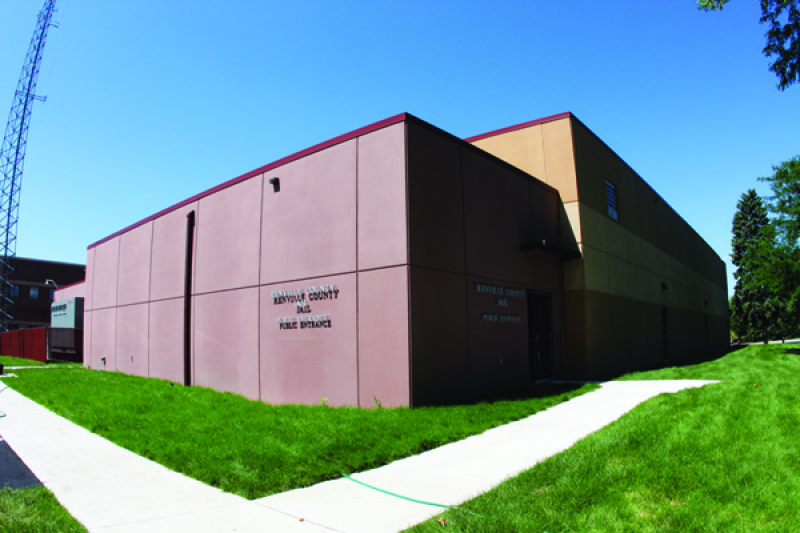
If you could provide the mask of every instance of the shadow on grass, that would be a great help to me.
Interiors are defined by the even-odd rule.
[[[453,403],[446,403],[426,404],[420,407],[428,407],[465,406],[500,402],[550,398],[575,391],[586,385],[586,383],[579,382],[559,383],[542,382],[533,384],[511,391],[490,395],[489,394],[470,400],[466,400]]]
[[[696,355],[687,358],[674,361],[670,361],[663,365],[663,368],[678,368],[697,365],[718,360],[730,354],[746,348],[746,345],[738,345],[726,350],[711,351]]]

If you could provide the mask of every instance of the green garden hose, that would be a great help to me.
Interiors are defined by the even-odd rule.
[[[446,509],[463,511],[478,517],[484,517],[484,516],[456,506],[425,501],[408,497],[376,487],[355,479],[348,475],[343,473],[342,476],[354,482],[371,489],[402,499],[416,503],[444,508]]]

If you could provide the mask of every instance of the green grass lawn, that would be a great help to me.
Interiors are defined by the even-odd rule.
[[[62,507],[54,496],[44,486],[18,489],[0,489],[0,533],[86,533],[86,529],[79,523]]]
[[[463,506],[484,518],[452,510],[440,516],[447,526],[434,519],[409,530],[416,533],[440,531],[463,532],[663,532],[788,532],[800,529],[800,345],[753,345],[719,359],[694,365],[626,375],[623,379],[715,379],[723,383],[657,397],[641,405],[617,422],[584,439],[574,446]]]
[[[46,364],[41,362],[33,360],[20,358],[9,356],[4,356],[0,355],[0,364],[7,366],[43,366]]]
[[[598,386],[536,386],[525,398],[459,406],[422,408],[368,409],[315,406],[272,406],[238,396],[197,387],[188,388],[165,381],[81,368],[53,368],[46,370],[17,370],[18,378],[4,380],[7,385],[72,421],[128,449],[196,479],[247,498],[255,498],[313,484],[348,473],[366,470],[466,437],[507,422],[519,419],[593,389]]]

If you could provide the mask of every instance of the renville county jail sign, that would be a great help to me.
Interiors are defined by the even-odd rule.
[[[276,319],[279,329],[284,330],[315,328],[332,328],[332,321],[330,315],[311,315],[312,311],[310,302],[333,299],[338,299],[339,291],[336,285],[327,284],[294,289],[271,291],[272,305],[293,304],[295,311],[298,316],[280,317]]]

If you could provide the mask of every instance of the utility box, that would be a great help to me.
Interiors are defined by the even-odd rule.
[[[84,302],[84,297],[74,297],[69,299],[54,302],[51,307],[51,328],[57,328],[83,329],[83,324]]]

